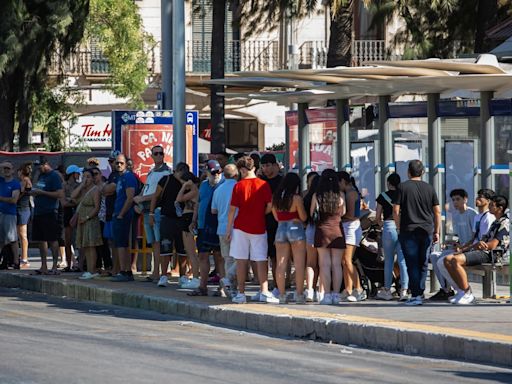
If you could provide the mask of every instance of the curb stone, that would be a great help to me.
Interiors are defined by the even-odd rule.
[[[291,337],[378,349],[384,351],[449,359],[455,359],[494,365],[512,366],[512,343],[466,337],[424,330],[404,329],[390,325],[352,322],[348,320],[317,317],[296,316],[288,314],[276,314],[260,313],[242,308],[214,306],[180,300],[173,298],[157,297],[128,291],[121,289],[113,289],[88,285],[79,281],[56,279],[3,272],[0,276],[0,286],[8,288],[18,288],[54,296],[65,297],[82,301],[90,301],[108,305],[115,305],[186,317],[205,322],[285,337]]]

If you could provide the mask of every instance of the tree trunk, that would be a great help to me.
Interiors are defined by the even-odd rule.
[[[354,0],[346,0],[344,6],[340,7],[336,13],[335,10],[331,10],[332,18],[330,28],[330,34],[327,58],[327,67],[330,68],[340,66],[350,66],[352,58],[351,50],[353,26],[353,16]]]
[[[498,7],[497,0],[479,0],[478,4],[476,20],[475,43],[474,49],[474,53],[482,53],[487,52],[491,48],[488,39],[486,39],[486,30],[487,30],[496,24]]]
[[[217,79],[224,78],[225,66],[225,34],[226,6],[226,2],[218,0],[212,2],[213,11],[212,16],[211,60],[211,79]],[[224,110],[225,104],[224,97],[217,95],[217,92],[224,92],[224,86],[218,85],[211,85],[211,121],[212,125],[211,148],[211,153],[216,153],[225,151],[226,145],[226,141],[224,115]]]
[[[11,75],[7,75],[0,79],[0,150],[5,151],[13,151],[14,130],[16,99],[14,95],[12,84],[15,76]]]
[[[17,107],[19,124],[18,127],[19,151],[26,151],[30,150],[29,143],[29,138],[31,134],[30,125],[31,112],[29,94],[29,87],[25,85],[20,92],[20,98],[18,102],[18,109]]]

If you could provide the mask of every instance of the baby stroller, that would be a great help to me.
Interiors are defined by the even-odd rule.
[[[353,262],[359,273],[362,287],[366,292],[368,297],[374,297],[380,288],[384,286],[384,257],[381,246],[381,239],[382,229],[376,222],[374,214],[371,212],[360,218],[363,231],[363,236],[361,242],[354,255]],[[399,282],[394,273],[393,278],[393,282],[398,289]]]

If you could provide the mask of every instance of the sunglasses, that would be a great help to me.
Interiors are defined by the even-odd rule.
[[[214,175],[220,174],[222,172],[219,170],[213,170],[215,171],[210,171],[211,174]]]
[[[116,161],[115,164],[118,165],[123,165],[126,163],[124,162]]]
[[[164,154],[164,152],[155,152],[154,151],[153,156],[163,156]]]

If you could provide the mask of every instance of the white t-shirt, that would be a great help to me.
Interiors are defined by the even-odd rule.
[[[473,239],[474,227],[474,219],[477,215],[477,211],[470,207],[466,207],[468,208],[462,213],[457,210],[453,211],[452,216],[452,221],[453,231],[458,237],[460,244],[465,244]]]
[[[488,211],[477,214],[474,218],[473,225],[473,229],[474,233],[477,233],[477,237],[474,242],[480,241],[484,235],[488,232],[492,224],[496,220],[495,216]]]
[[[146,182],[143,188],[143,196],[151,195],[151,194],[155,193],[159,182],[161,178],[170,174],[170,168],[165,164],[157,169],[152,169],[146,178]]]

